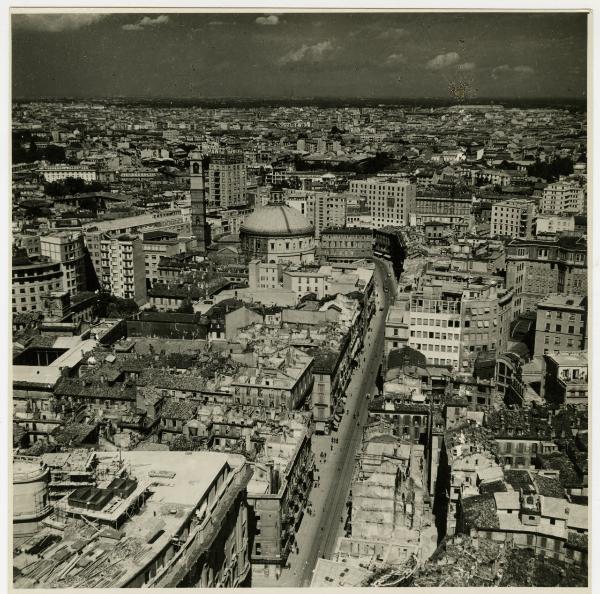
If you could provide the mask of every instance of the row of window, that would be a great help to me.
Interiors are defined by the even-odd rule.
[[[455,353],[459,353],[459,348],[457,345],[423,344],[418,343],[415,345],[418,350],[425,351],[444,352]]]
[[[460,327],[460,320],[435,319],[427,318],[415,318],[413,322],[417,325],[432,326],[447,328],[445,327]]]

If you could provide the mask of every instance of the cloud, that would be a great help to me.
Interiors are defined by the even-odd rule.
[[[381,39],[392,39],[396,40],[405,37],[408,33],[407,29],[401,28],[390,28],[392,29],[387,29],[381,32],[378,37]]]
[[[170,20],[169,16],[165,15],[160,15],[154,18],[146,16],[136,23],[132,23],[123,25],[122,28],[123,30],[132,31],[140,31],[145,29],[154,27],[168,23]]]
[[[459,64],[457,67],[458,70],[465,71],[473,70],[476,66],[475,63],[471,62],[464,62],[466,63]]]
[[[13,21],[15,28],[56,33],[69,30],[76,30],[96,23],[109,16],[108,14],[90,13],[71,13],[67,14],[19,14],[13,16]]]
[[[431,70],[439,70],[450,66],[454,64],[460,60],[459,54],[455,52],[451,52],[444,54],[440,54],[436,56],[427,62],[426,67]]]
[[[407,62],[407,58],[403,54],[393,53],[388,56],[385,61],[386,66],[387,65],[393,65],[404,64]]]
[[[492,69],[491,75],[492,79],[496,80],[504,76],[511,76],[517,74],[531,74],[535,71],[533,68],[527,65],[519,65],[512,67],[506,64],[503,64]]]
[[[302,45],[299,49],[288,52],[279,59],[279,63],[283,65],[288,63],[309,62],[318,62],[322,60],[328,52],[332,52],[335,48],[331,41],[327,40],[313,45]]]
[[[275,15],[269,15],[267,16],[261,16],[257,17],[255,21],[258,25],[267,26],[274,26],[278,24],[279,22],[279,17]]]

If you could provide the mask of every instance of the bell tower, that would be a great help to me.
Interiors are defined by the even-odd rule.
[[[206,253],[206,249],[210,242],[209,229],[206,220],[205,190],[203,166],[203,154],[197,151],[193,151],[190,155],[190,178],[191,200],[191,234],[195,237],[197,250],[204,254]]]

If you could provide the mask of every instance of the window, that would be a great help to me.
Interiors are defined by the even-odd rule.
[[[556,332],[561,332],[562,330],[562,326],[560,324],[556,324]]]

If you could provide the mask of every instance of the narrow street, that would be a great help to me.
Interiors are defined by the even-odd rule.
[[[388,276],[387,268],[375,259],[375,296],[376,308],[365,339],[364,346],[358,357],[359,365],[354,371],[346,392],[347,396],[344,414],[337,431],[329,435],[314,435],[312,446],[315,462],[315,476],[320,477],[319,486],[312,489],[309,500],[312,508],[312,515],[305,513],[296,538],[299,553],[292,552],[288,559],[289,568],[284,568],[279,579],[266,579],[260,575],[253,576],[252,586],[305,587],[310,585],[313,571],[319,557],[328,558],[333,553],[338,536],[342,536],[347,514],[346,506],[357,452],[361,441],[363,428],[368,414],[366,393],[376,393],[375,378],[382,358],[385,320],[392,292],[392,281]],[[323,462],[322,453],[327,457]],[[383,291],[386,286],[389,292]]]

